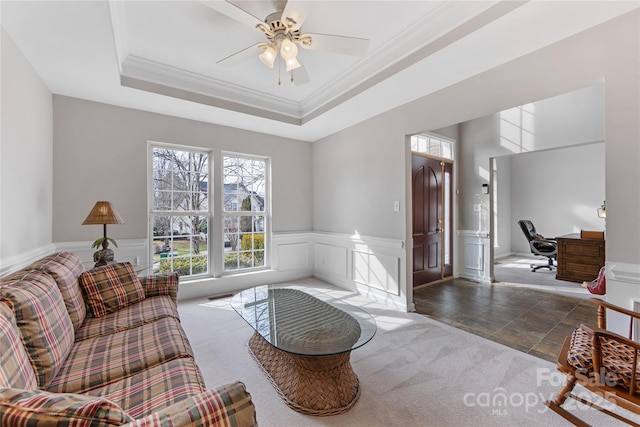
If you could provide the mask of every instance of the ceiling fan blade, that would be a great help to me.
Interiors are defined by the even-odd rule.
[[[298,61],[301,65],[301,66],[293,70],[293,81],[294,85],[299,86],[310,82],[310,78],[307,72],[306,68],[298,55]]]
[[[286,22],[286,19],[289,18],[295,22],[291,29],[296,30],[300,28],[314,6],[316,2],[312,1],[301,1],[289,0],[286,4],[281,16],[281,21]]]
[[[231,18],[240,23],[248,26],[252,28],[255,28],[266,25],[263,21],[259,19],[235,5],[227,1],[219,0],[210,0],[206,1],[202,0],[200,3],[226,16]]]
[[[311,50],[315,50],[331,52],[345,54],[349,55],[364,56],[367,52],[370,41],[367,39],[343,36],[309,33],[301,35],[301,39],[307,36],[311,38],[311,42],[309,45],[301,44],[302,47]]]
[[[225,66],[233,66],[250,58],[256,58],[263,52],[260,48],[261,43],[259,43],[248,47],[244,49],[218,61],[215,63]]]

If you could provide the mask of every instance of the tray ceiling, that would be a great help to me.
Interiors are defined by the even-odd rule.
[[[231,67],[217,64],[219,60],[265,39],[261,33],[217,12],[199,1],[2,1],[2,25],[53,93],[306,140],[312,141],[489,69],[638,7],[637,2],[580,1],[538,2],[491,1],[325,1],[304,2],[309,13],[303,24],[304,32],[341,35],[370,39],[369,49],[364,57],[300,49],[300,54],[311,81],[302,85],[292,85],[285,70],[281,70],[282,85],[278,85],[278,67],[266,68],[255,55]],[[232,3],[261,20],[284,7],[284,1],[232,1]]]

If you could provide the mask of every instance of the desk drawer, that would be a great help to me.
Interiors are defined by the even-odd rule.
[[[604,244],[599,241],[584,242],[586,240],[571,241],[562,240],[564,241],[559,242],[559,250],[566,258],[573,257],[578,257],[582,259],[594,259],[598,260],[600,259],[604,260],[605,255],[604,252]]]
[[[564,280],[576,282],[591,281],[596,279],[600,269],[605,263],[605,240],[572,238],[558,238],[557,273],[556,278],[560,280]]]

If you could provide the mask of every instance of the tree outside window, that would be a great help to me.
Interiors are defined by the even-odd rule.
[[[182,149],[174,149],[164,146],[156,146],[152,148],[153,162],[153,203],[151,216],[153,236],[152,246],[154,272],[178,272],[182,277],[208,273],[209,269],[208,261],[209,247],[208,231],[209,211],[209,156],[207,152]]]

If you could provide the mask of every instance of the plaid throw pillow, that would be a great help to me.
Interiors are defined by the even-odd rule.
[[[79,282],[85,296],[86,303],[93,317],[100,317],[145,299],[145,292],[132,266],[129,262],[101,266],[85,272],[79,277]]]
[[[56,394],[38,390],[0,389],[0,418],[3,426],[46,426],[103,427],[120,426],[133,420],[128,414],[115,404],[103,398],[72,394]]]

